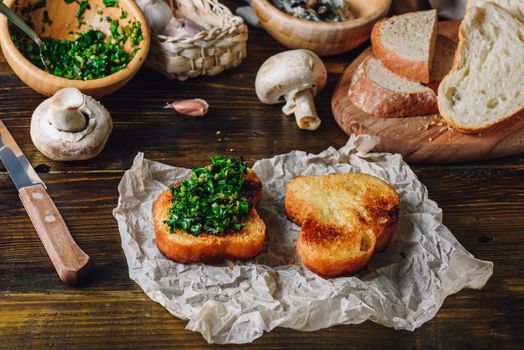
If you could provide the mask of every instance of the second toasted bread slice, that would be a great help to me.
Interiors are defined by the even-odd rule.
[[[317,176],[300,176],[292,180],[287,186],[285,203],[286,215],[296,224],[302,226],[297,242],[297,253],[310,270],[324,277],[335,277],[358,272],[367,264],[374,251],[385,249],[397,228],[399,213],[399,196],[391,186],[379,178],[365,174],[333,174]]]

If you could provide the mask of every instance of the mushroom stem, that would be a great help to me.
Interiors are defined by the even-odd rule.
[[[55,128],[60,131],[69,132],[75,133],[84,130],[86,127],[86,123],[84,115],[80,111],[76,110],[53,110],[53,112],[48,115],[48,119],[51,124]]]
[[[317,114],[312,95],[311,89],[307,89],[298,92],[291,96],[286,96],[286,100],[287,102],[283,109],[285,112],[294,113],[295,115],[296,121],[299,128],[309,130],[315,130],[320,126],[321,121]],[[288,110],[284,110],[284,109],[290,105],[294,105],[294,107]],[[289,98],[294,100],[290,103]]]
[[[55,128],[60,131],[69,132],[78,132],[83,130],[87,127],[86,118],[81,112],[80,109],[84,104],[84,96],[77,88],[67,88],[59,91],[52,97],[49,104],[50,108],[47,117],[49,123]]]

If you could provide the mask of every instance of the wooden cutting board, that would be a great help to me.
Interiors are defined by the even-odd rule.
[[[495,158],[524,153],[524,111],[506,121],[478,134],[465,134],[454,131],[447,125],[439,115],[420,116],[401,118],[381,118],[372,116],[363,112],[352,104],[347,97],[348,88],[352,77],[359,64],[373,52],[369,47],[349,65],[335,89],[332,99],[332,109],[335,119],[341,128],[348,134],[368,134],[380,137],[380,142],[375,149],[380,152],[400,153],[406,161],[417,163],[447,163],[471,161]],[[439,33],[444,35],[457,42],[458,21],[447,21],[439,24]]]

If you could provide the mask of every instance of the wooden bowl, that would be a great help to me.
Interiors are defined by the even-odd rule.
[[[127,83],[137,72],[144,62],[150,46],[150,35],[146,21],[140,9],[133,0],[118,0],[118,7],[107,7],[103,4],[103,0],[89,0],[90,9],[86,10],[83,16],[85,23],[78,29],[78,20],[75,15],[79,8],[78,2],[68,4],[63,0],[48,0],[45,8],[34,11],[32,15],[35,32],[42,37],[52,37],[58,39],[71,39],[71,31],[80,32],[87,30],[89,25],[109,35],[109,23],[102,19],[108,16],[114,19],[119,19],[120,24],[125,24],[131,20],[140,21],[143,39],[139,45],[139,49],[126,67],[106,77],[90,80],[77,80],[62,78],[46,72],[35,66],[20,53],[11,39],[10,26],[6,17],[0,14],[0,43],[5,59],[18,77],[29,86],[43,95],[50,96],[60,89],[67,87],[76,87],[84,93],[98,99],[115,91]],[[16,0],[6,0],[5,4],[20,14],[20,9],[31,3],[36,4],[38,0],[18,0],[15,7]],[[48,16],[52,21],[51,25],[43,22],[43,11],[48,10]],[[120,19],[123,10],[127,13],[126,19]],[[126,47],[129,52],[132,48]]]
[[[348,51],[356,47],[368,39],[374,24],[388,13],[392,0],[346,0],[351,11],[357,18],[353,20],[342,22],[316,22],[297,18],[278,9],[268,0],[253,0],[252,5],[263,27],[279,42],[289,48],[294,48],[308,49],[320,55],[333,55]]]

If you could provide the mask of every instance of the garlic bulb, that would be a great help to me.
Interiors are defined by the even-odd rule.
[[[165,27],[162,32],[163,35],[171,37],[186,36],[192,37],[201,32],[204,28],[199,25],[193,21],[189,19],[185,18],[172,18],[168,24]]]
[[[167,3],[161,0],[143,0],[138,2],[138,4],[144,14],[144,15],[149,26],[154,33],[161,33],[170,21],[174,16],[172,10]]]

